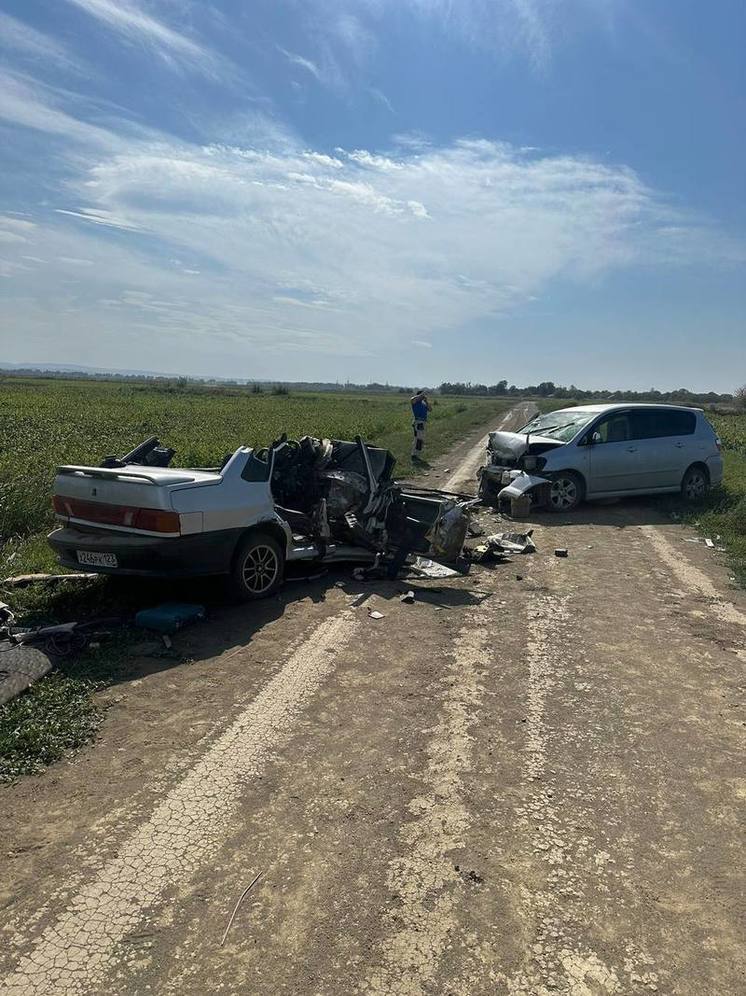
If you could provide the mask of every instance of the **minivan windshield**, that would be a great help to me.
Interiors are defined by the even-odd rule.
[[[597,413],[591,413],[584,411],[565,410],[552,412],[537,416],[517,432],[521,434],[540,435],[566,442],[570,441],[583,427],[590,423]]]

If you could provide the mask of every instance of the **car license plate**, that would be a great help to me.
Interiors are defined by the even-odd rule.
[[[78,562],[82,565],[90,566],[109,567],[117,568],[118,564],[118,560],[116,555],[108,553],[101,553],[78,550],[76,552]]]

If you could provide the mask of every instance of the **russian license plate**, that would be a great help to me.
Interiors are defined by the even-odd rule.
[[[77,550],[76,553],[78,561],[81,565],[116,568],[118,565],[118,560],[116,555],[108,553],[102,553]]]

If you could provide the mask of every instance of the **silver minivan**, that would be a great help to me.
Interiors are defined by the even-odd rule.
[[[701,409],[653,404],[616,403],[578,406],[536,416],[518,432],[491,432],[488,440],[488,464],[482,471],[482,495],[497,495],[501,500],[529,494],[556,511],[571,511],[584,499],[679,492],[689,501],[701,500],[710,488],[722,482],[720,441]]]

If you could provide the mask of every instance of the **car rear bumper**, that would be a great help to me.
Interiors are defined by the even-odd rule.
[[[723,461],[721,455],[707,457],[707,464],[710,481],[711,486],[717,486],[722,483],[723,475]]]
[[[121,532],[109,532],[105,530],[87,531],[70,527],[62,527],[49,534],[48,541],[56,553],[61,565],[73,569],[102,574],[162,577],[186,577],[229,573],[235,548],[243,530],[235,529],[196,534],[173,538],[164,538]],[[78,562],[77,550],[93,553],[116,555],[118,567],[92,566]]]

